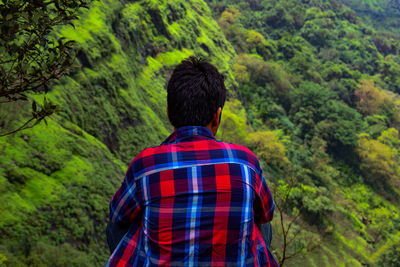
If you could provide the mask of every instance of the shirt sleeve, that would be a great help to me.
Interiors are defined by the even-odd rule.
[[[123,222],[124,223],[132,223],[138,215],[142,209],[140,201],[139,190],[136,181],[135,181],[131,165],[128,170],[124,179],[120,187],[112,198],[110,205],[110,221],[113,223]]]
[[[259,180],[258,182],[256,195],[254,203],[254,207],[255,221],[257,224],[261,224],[266,223],[272,220],[275,207],[275,204],[265,178],[261,173],[260,175],[256,175]]]

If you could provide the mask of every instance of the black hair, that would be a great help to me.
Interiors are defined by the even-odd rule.
[[[184,126],[206,126],[212,119],[219,107],[223,107],[226,96],[226,89],[224,83],[224,77],[218,72],[217,68],[208,62],[200,58],[194,57],[189,57],[176,66],[167,85],[167,98],[169,119],[172,125],[176,128]]]

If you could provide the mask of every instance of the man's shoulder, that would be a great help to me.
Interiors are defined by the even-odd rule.
[[[250,149],[245,146],[233,143],[226,143],[221,141],[217,141],[220,143],[227,149],[229,149],[235,151],[235,153],[233,153],[233,155],[243,160],[246,160],[257,172],[261,171],[260,165],[259,161],[257,157]]]
[[[219,143],[223,144],[224,147],[229,147],[229,149],[232,149],[238,151],[242,151],[247,154],[251,157],[257,158],[253,152],[248,148],[245,146],[233,143],[228,143],[220,141],[216,141]]]
[[[166,168],[173,160],[181,161],[185,161],[185,156],[191,157],[191,155],[208,155],[204,159],[194,156],[197,161],[206,160],[219,160],[222,158],[243,163],[250,165],[256,172],[260,172],[261,170],[258,158],[255,155],[249,148],[241,145],[214,140],[203,140],[194,142],[178,143],[164,144],[157,146],[145,148],[132,160],[130,165],[135,173],[140,172],[144,169],[147,169],[154,165],[165,165]],[[175,157],[169,155],[173,153],[180,153],[180,155]],[[201,153],[208,150],[210,153]]]
[[[163,151],[159,149],[165,145],[160,145],[158,146],[148,147],[139,152],[131,161],[129,168],[130,170],[131,168],[133,172],[139,171],[138,170],[143,167],[143,163],[148,162],[148,164],[151,163],[155,156],[161,153],[167,153],[167,151]]]

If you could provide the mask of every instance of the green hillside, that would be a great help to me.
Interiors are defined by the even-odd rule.
[[[0,263],[9,266],[29,265],[36,266],[98,266],[104,264],[109,254],[105,238],[105,228],[107,220],[109,200],[119,186],[128,165],[135,155],[147,146],[156,145],[166,138],[171,130],[166,117],[166,93],[164,89],[167,77],[179,61],[193,54],[210,57],[227,78],[227,84],[231,89],[235,82],[231,68],[235,53],[231,45],[220,32],[218,25],[212,18],[207,4],[202,1],[183,1],[167,4],[155,1],[146,1],[123,4],[117,1],[95,1],[88,11],[84,11],[75,25],[62,28],[57,34],[77,41],[80,50],[78,57],[81,65],[80,70],[65,78],[48,93],[48,98],[61,106],[62,110],[49,121],[49,126],[42,125],[1,139],[0,162],[1,166],[0,181],[1,198],[0,245]],[[1,105],[1,111],[3,121],[17,120],[16,115],[19,105]]]
[[[343,3],[353,9],[360,17],[365,23],[372,25],[377,29],[382,32],[389,36],[398,40],[400,31],[399,32],[400,24],[399,18],[400,14],[400,2],[397,0],[367,0],[369,1],[361,0],[342,0]]]
[[[224,74],[228,92],[228,101],[223,110],[222,123],[217,138],[249,146],[259,157],[278,206],[273,223],[273,252],[278,259],[285,257],[285,266],[399,266],[400,228],[400,55],[398,33],[390,28],[383,30],[370,21],[356,6],[386,14],[382,1],[370,1],[370,5],[362,6],[356,1],[303,1],[286,0],[162,1],[153,0],[131,1],[93,1],[89,10],[83,11],[75,25],[60,28],[55,34],[77,41],[79,67],[53,87],[47,97],[61,106],[61,111],[49,119],[49,126],[41,125],[0,139],[0,263],[6,266],[96,266],[104,264],[109,254],[105,238],[109,200],[118,187],[131,160],[145,147],[157,145],[173,130],[167,121],[165,84],[175,65],[188,56],[195,55],[209,59]],[[0,104],[0,126],[21,121],[21,104]],[[398,20],[400,15],[393,10],[389,15]],[[282,225],[289,230],[286,236],[282,231]],[[40,102],[40,97],[32,96]]]

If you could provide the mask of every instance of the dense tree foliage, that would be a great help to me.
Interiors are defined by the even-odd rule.
[[[378,255],[376,263],[381,266],[395,267],[400,265],[400,239],[398,235],[392,240],[394,241],[389,241],[386,245],[382,247],[378,253]]]
[[[1,1],[0,6],[0,27],[1,31],[0,44],[0,104],[22,100],[28,100],[28,93],[47,93],[52,82],[58,79],[69,70],[74,60],[73,40],[64,41],[65,38],[54,35],[54,31],[57,26],[71,24],[76,17],[79,9],[88,7],[90,0],[68,1],[51,0],[19,1]],[[33,99],[32,106],[32,118],[17,129],[8,133],[0,133],[0,136],[11,133],[34,126],[42,120],[46,122],[46,118],[58,110],[57,106],[45,99],[43,105],[37,104]]]
[[[386,14],[388,6],[382,1],[376,1],[368,7],[361,4],[356,9],[352,9],[359,1],[344,1],[347,6],[337,1],[297,1],[287,0],[267,1],[209,1],[225,35],[234,46],[237,54],[233,68],[234,74],[239,85],[238,91],[248,115],[249,124],[257,131],[249,135],[250,144],[261,157],[272,181],[286,184],[294,177],[283,170],[289,167],[297,170],[296,187],[290,186],[283,202],[281,185],[277,187],[276,196],[283,209],[284,223],[274,225],[279,233],[276,252],[281,262],[288,264],[299,262],[291,257],[287,262],[288,251],[306,253],[307,249],[296,250],[293,244],[287,245],[288,226],[294,218],[298,227],[304,222],[311,226],[316,226],[315,232],[323,237],[323,230],[334,228],[336,236],[340,233],[337,218],[343,212],[353,220],[353,225],[364,229],[361,236],[375,249],[379,248],[384,240],[400,230],[397,224],[390,223],[399,219],[399,211],[392,210],[386,205],[372,205],[374,212],[364,209],[357,209],[360,219],[356,219],[353,211],[340,209],[332,203],[332,199],[349,204],[348,200],[359,193],[346,194],[343,186],[351,188],[360,183],[364,183],[383,198],[398,204],[400,175],[398,167],[398,128],[398,64],[400,60],[397,47],[399,36],[389,35],[367,19],[381,6],[380,15]],[[300,210],[302,221],[297,220],[293,209]],[[366,263],[370,260],[361,255],[358,262]],[[277,131],[281,133],[278,139],[272,133]],[[280,141],[284,146],[284,150],[278,150]],[[278,246],[285,246],[283,255]],[[364,13],[361,17],[357,14],[361,9]],[[328,249],[323,245],[322,252]]]

